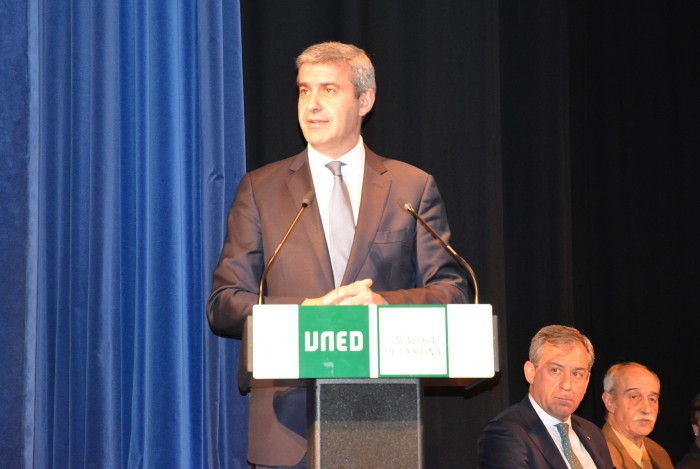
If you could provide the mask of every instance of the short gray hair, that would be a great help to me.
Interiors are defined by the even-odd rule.
[[[639,363],[635,362],[622,362],[611,365],[605,374],[603,383],[605,393],[613,394],[615,390],[617,382],[617,375],[622,369],[630,367],[640,367],[646,370],[656,377],[656,379],[660,381],[657,374],[651,370],[647,367]]]
[[[352,82],[355,90],[357,98],[365,91],[369,89],[376,90],[375,70],[373,65],[367,54],[361,49],[353,45],[336,42],[325,42],[310,46],[301,53],[296,59],[296,63],[297,71],[304,64],[345,63],[350,66],[352,73]]]
[[[576,343],[582,343],[589,356],[588,372],[591,370],[595,359],[594,349],[592,344],[588,338],[573,327],[558,325],[550,325],[542,328],[535,334],[531,341],[529,352],[529,361],[537,366],[541,357],[542,349],[546,342],[553,346],[567,345],[572,345]]]

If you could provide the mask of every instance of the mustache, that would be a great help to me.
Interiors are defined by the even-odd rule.
[[[634,417],[633,420],[635,422],[643,421],[647,421],[651,423],[655,423],[655,418],[648,416],[641,416],[637,417]]]

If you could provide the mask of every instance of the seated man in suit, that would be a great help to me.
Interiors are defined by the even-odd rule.
[[[613,364],[608,370],[604,378],[604,390],[602,397],[607,411],[605,424],[603,430],[614,463],[617,469],[673,469],[673,464],[667,452],[647,436],[654,428],[659,408],[660,382],[658,376],[646,367],[636,362]]]
[[[690,420],[691,427],[694,437],[693,444],[689,450],[679,462],[676,467],[676,469],[700,469],[700,393],[695,396],[695,397],[691,405]]]
[[[506,409],[486,425],[478,443],[478,467],[482,469],[510,469],[525,468],[580,469],[587,468],[612,469],[613,465],[603,436],[599,428],[591,422],[573,414],[585,395],[594,359],[594,349],[589,339],[574,328],[558,325],[550,325],[541,329],[531,340],[529,359],[524,365],[525,378],[530,385],[528,395],[520,402]]]
[[[265,304],[335,305],[398,304],[450,304],[468,302],[468,287],[464,270],[417,221],[397,203],[397,199],[406,200],[446,243],[451,238],[445,208],[433,176],[411,165],[375,154],[365,144],[361,135],[362,121],[375,104],[375,69],[364,51],[352,45],[332,42],[310,46],[297,59],[298,122],[308,146],[301,153],[248,172],[242,179],[229,212],[227,232],[206,310],[210,326],[217,335],[240,339],[245,320],[258,300],[261,275],[307,196],[315,192],[315,201],[306,209],[268,273],[264,297]],[[269,387],[251,389],[247,459],[258,467],[307,467],[306,396],[292,388]]]

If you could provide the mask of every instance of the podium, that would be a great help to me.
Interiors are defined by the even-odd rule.
[[[246,320],[239,367],[239,385],[242,390],[278,380],[294,383],[307,389],[308,467],[325,469],[355,467],[408,468],[424,468],[423,449],[422,387],[428,383],[466,386],[493,376],[498,369],[496,318],[490,305],[399,305],[335,306],[256,305],[252,316]]]

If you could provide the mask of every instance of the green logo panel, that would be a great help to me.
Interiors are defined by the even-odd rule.
[[[367,306],[300,306],[298,311],[299,317],[299,378],[359,378],[369,376],[369,318]]]

